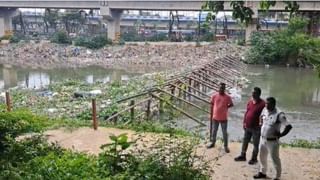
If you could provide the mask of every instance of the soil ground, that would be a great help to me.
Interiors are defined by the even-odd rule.
[[[72,131],[64,129],[52,130],[45,132],[45,134],[51,142],[56,142],[63,147],[78,151],[82,151],[90,153],[97,154],[101,151],[99,147],[103,144],[110,143],[109,135],[113,134],[118,135],[123,133],[127,133],[130,140],[133,140],[137,138],[139,134],[133,131],[113,128],[105,128],[101,127],[96,131],[89,128],[80,128]],[[241,143],[231,142],[230,147],[231,152],[227,154],[224,152],[222,144],[219,142],[215,148],[211,149],[206,149],[204,143],[200,144],[197,151],[205,156],[205,159],[208,160],[213,171],[211,174],[211,179],[220,180],[242,180],[253,179],[252,176],[258,172],[259,166],[258,164],[249,166],[247,162],[235,162],[233,158],[240,154]],[[286,147],[281,147],[280,151],[280,155],[282,162],[283,171],[281,180],[305,180],[309,179],[316,180],[320,180],[320,149],[309,149]],[[143,133],[143,142],[147,143],[156,139],[157,134],[149,133]],[[269,159],[268,175],[271,180],[275,173],[270,158]],[[252,147],[250,144],[247,155],[251,155]],[[217,161],[209,161],[219,157]]]

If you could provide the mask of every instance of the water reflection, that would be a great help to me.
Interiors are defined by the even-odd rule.
[[[107,83],[115,81],[125,81],[129,80],[129,78],[133,76],[138,75],[137,73],[128,73],[122,70],[108,70],[101,68],[97,67],[93,67],[74,69],[61,69],[49,70],[27,69],[23,69],[14,67],[7,65],[2,65],[0,68],[2,72],[0,75],[0,89],[6,89],[18,86],[28,88],[35,89],[39,89],[47,87],[51,83],[55,82],[59,82],[69,78],[84,81],[88,83],[100,82]]]

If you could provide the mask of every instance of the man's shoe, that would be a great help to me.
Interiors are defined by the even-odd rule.
[[[267,175],[266,175],[261,172],[260,172],[252,177],[254,178],[252,179],[260,179],[267,178]]]
[[[281,180],[278,178],[273,178],[273,180]]]
[[[234,158],[235,161],[246,161],[246,157],[242,155],[237,156],[239,157]]]
[[[230,149],[227,147],[225,147],[225,151],[226,153],[230,153]]]
[[[211,144],[207,145],[207,149],[214,148],[215,146],[215,144],[213,143],[209,143]]]
[[[257,163],[258,161],[255,159],[251,159],[248,163],[248,164],[253,165]]]
[[[267,177],[265,173],[264,175],[262,172],[260,172],[252,177],[255,179],[259,179],[266,178]]]

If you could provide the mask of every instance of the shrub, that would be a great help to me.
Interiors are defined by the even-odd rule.
[[[164,139],[160,140],[159,145],[154,148],[155,152],[149,152],[145,150],[142,152],[135,152],[128,150],[134,142],[128,142],[128,137],[125,133],[118,136],[109,136],[113,143],[107,144],[102,146],[103,152],[96,156],[64,150],[54,145],[50,145],[42,139],[44,138],[36,137],[18,142],[15,140],[9,149],[0,159],[0,179],[130,179],[134,180],[143,179],[210,179],[206,174],[207,166],[202,164],[202,159],[198,159],[193,150],[194,145],[185,141],[179,141],[172,143],[177,139]]]
[[[270,33],[257,32],[252,35],[251,40],[252,47],[250,49],[247,55],[246,61],[249,63],[270,64],[290,64],[298,66],[305,66],[306,64],[310,64],[319,65],[320,63],[319,59],[320,55],[320,40],[311,36],[307,35],[304,30],[307,23],[308,22],[301,18],[294,18],[289,21],[289,25],[287,29]]]
[[[214,34],[212,32],[208,32],[206,33],[200,37],[200,41],[212,42],[214,39]]]
[[[60,31],[58,32],[56,32],[51,39],[51,42],[61,44],[71,44],[71,41],[66,32]]]
[[[112,44],[112,41],[104,36],[97,36],[95,37],[91,38],[93,39],[83,37],[79,37],[75,39],[74,44],[77,46],[81,46],[86,47],[90,49],[98,49],[103,47],[108,44]]]
[[[12,36],[13,35],[5,35],[1,37],[0,36],[0,40],[10,40]]]
[[[5,145],[10,139],[15,138],[24,133],[31,132],[38,132],[42,130],[46,125],[47,121],[47,119],[43,117],[37,116],[28,111],[20,110],[16,111],[10,112],[0,112],[0,152],[4,151],[5,147]]]

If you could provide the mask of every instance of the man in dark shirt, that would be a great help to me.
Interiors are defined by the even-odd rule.
[[[264,109],[265,105],[265,101],[260,98],[261,94],[261,90],[258,86],[253,89],[252,95],[252,99],[247,103],[247,108],[246,112],[244,116],[243,126],[244,130],[244,136],[243,140],[242,147],[241,155],[235,158],[235,161],[246,161],[246,153],[248,146],[252,136],[253,142],[253,146],[254,146],[251,159],[248,164],[253,164],[257,163],[257,156],[259,151],[260,131],[261,127],[259,123],[259,118],[263,109]]]

